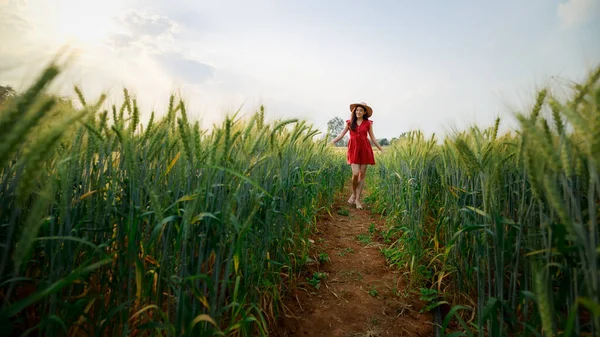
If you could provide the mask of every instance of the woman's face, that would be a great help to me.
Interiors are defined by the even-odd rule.
[[[361,118],[365,115],[366,111],[365,110],[362,106],[358,106],[355,110],[356,117],[360,119]]]

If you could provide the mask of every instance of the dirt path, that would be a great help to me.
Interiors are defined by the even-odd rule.
[[[317,225],[319,232],[310,238],[314,243],[310,255],[315,261],[304,271],[294,295],[283,300],[287,310],[282,314],[275,335],[283,337],[294,336],[338,336],[342,337],[385,336],[433,336],[432,314],[419,312],[424,304],[418,299],[419,295],[413,290],[406,289],[407,277],[406,273],[389,268],[380,249],[385,246],[379,233],[385,224],[382,218],[369,212],[369,205],[364,203],[365,210],[358,210],[345,202],[351,189],[347,188],[347,193],[339,197],[331,212],[331,216],[327,214],[320,216]],[[327,277],[319,280],[322,275]]]

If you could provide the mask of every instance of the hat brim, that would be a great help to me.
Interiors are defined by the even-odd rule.
[[[352,103],[354,104],[350,104],[350,109],[351,113],[357,106],[361,106],[365,108],[367,111],[367,113],[366,113],[368,117],[371,117],[373,113],[373,109],[371,107],[364,103]]]

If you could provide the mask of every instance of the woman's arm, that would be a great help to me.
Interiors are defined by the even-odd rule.
[[[373,129],[373,125],[371,124],[369,128],[369,134],[371,139],[378,149],[382,152],[383,152],[383,149],[376,139],[374,135]]]
[[[342,132],[333,140],[329,143],[334,144],[338,141],[343,138],[348,131],[349,130],[348,126],[347,122]]]

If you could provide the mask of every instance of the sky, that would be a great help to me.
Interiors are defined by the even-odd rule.
[[[536,91],[544,86],[557,87],[584,80],[590,70],[600,65],[600,0],[491,0],[483,1],[325,0],[259,0],[253,1],[205,0],[0,0],[0,84],[23,90],[62,49],[73,55],[65,72],[52,89],[62,94],[73,94],[73,85],[79,85],[90,102],[105,92],[109,95],[108,104],[120,101],[124,86],[137,98],[145,119],[154,110],[159,115],[165,114],[170,93],[175,93],[186,101],[190,118],[199,120],[205,129],[241,108],[241,115],[248,116],[262,103],[269,119],[300,118],[324,131],[333,117],[349,118],[349,103],[365,101],[373,108],[374,133],[377,138],[393,138],[407,131],[418,129],[427,134],[443,135],[475,125],[487,127],[500,115],[504,131],[515,126],[514,114],[526,110],[533,102]]]

